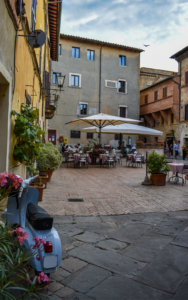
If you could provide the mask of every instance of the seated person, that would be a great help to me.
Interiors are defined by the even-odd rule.
[[[62,153],[66,152],[65,151],[65,147],[66,149],[65,144],[63,144],[62,149]]]
[[[77,144],[78,152],[81,151],[81,147],[79,143]]]
[[[134,144],[131,149],[131,153],[133,153],[133,155],[136,150],[136,148]]]

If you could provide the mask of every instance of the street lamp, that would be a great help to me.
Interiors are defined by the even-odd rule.
[[[59,88],[60,86],[60,90],[61,92],[61,88],[62,88],[64,84],[65,76],[58,76],[57,74],[56,78],[58,85]]]

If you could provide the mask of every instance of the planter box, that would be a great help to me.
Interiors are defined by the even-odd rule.
[[[28,186],[36,188],[39,192],[39,196],[38,201],[42,201],[43,193],[43,191],[45,187],[44,183],[42,186],[38,186],[34,184],[36,183],[32,183]]]
[[[48,119],[52,119],[55,113],[55,110],[47,109],[45,109],[45,118]]]
[[[43,172],[47,173],[48,177],[47,183],[48,182],[50,182],[52,175],[54,170],[44,170],[39,172]]]
[[[159,186],[165,186],[166,184],[166,178],[167,174],[151,174],[151,180],[154,185]]]
[[[47,187],[48,177],[49,179],[48,175],[46,176],[40,176],[36,178],[34,182],[35,184],[39,184],[40,180],[41,177],[42,181],[42,182],[45,186],[45,190]]]

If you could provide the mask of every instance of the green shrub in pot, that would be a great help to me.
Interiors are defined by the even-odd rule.
[[[167,161],[165,155],[161,155],[157,153],[150,153],[146,163],[148,168],[148,172],[152,174],[165,174],[170,171],[170,167],[167,165]]]
[[[39,171],[50,170],[56,170],[60,167],[62,160],[62,156],[55,146],[50,142],[47,142],[40,150],[40,154],[38,158],[37,159],[37,167]]]

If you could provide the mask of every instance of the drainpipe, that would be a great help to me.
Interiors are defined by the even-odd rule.
[[[101,111],[101,72],[102,56],[102,50],[103,42],[100,49],[100,58],[99,73],[99,114]],[[98,135],[99,141],[99,146],[101,143],[101,128],[100,131]]]
[[[180,62],[180,76],[179,89],[179,123],[181,120],[180,114],[181,104],[181,60]]]

